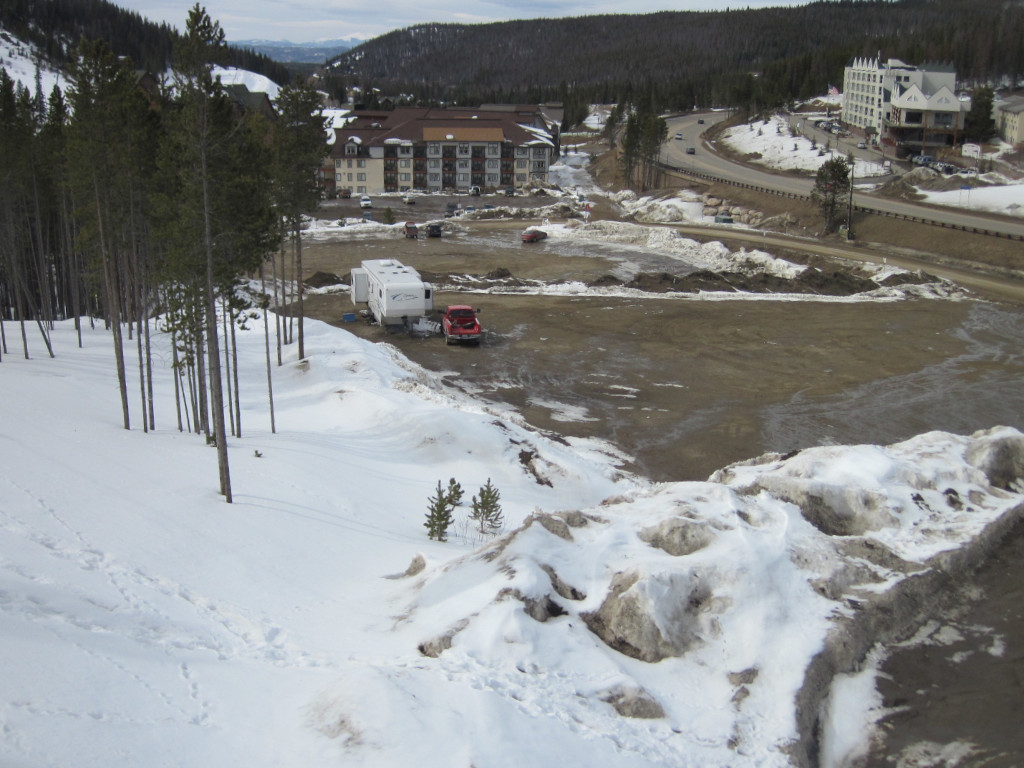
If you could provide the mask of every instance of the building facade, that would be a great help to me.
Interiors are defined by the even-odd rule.
[[[475,109],[400,108],[390,111],[352,111],[343,126],[334,128],[334,142],[329,156],[327,172],[333,166],[335,190],[349,189],[353,194],[395,192],[413,189],[431,191],[469,191],[473,186],[485,190],[547,183],[549,165],[558,157],[557,128],[547,120],[538,107],[501,107]]]
[[[1024,144],[1024,97],[1016,96],[996,101],[993,106],[993,115],[996,125],[996,130],[1002,139],[1013,146],[1018,147]]]
[[[971,101],[956,97],[956,74],[952,67],[942,65],[914,66],[893,58],[883,63],[880,58],[854,58],[844,71],[843,122],[875,141],[893,147],[897,156],[932,153],[960,142]]]

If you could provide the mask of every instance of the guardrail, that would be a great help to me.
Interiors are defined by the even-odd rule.
[[[897,213],[860,205],[853,205],[853,211],[880,216],[975,234],[1024,242],[1024,235],[1021,235],[971,226],[955,224],[934,219]],[[658,163],[661,170],[675,173],[716,183],[721,183],[752,191],[798,200],[811,201],[811,196],[803,194],[788,192],[728,179],[678,166],[672,166],[665,163]]]

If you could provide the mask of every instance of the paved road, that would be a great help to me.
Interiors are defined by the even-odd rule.
[[[704,131],[729,117],[726,111],[682,116],[668,120],[669,138],[663,147],[662,158],[668,165],[718,177],[726,180],[770,189],[789,194],[809,195],[813,185],[813,179],[776,173],[736,163],[717,153],[713,144],[705,140]],[[854,205],[896,215],[943,221],[953,226],[986,230],[1024,237],[1024,222],[1000,216],[967,212],[952,208],[919,204],[873,196],[854,189]],[[687,146],[695,149],[695,155],[685,154]],[[673,138],[678,133],[682,134],[683,140]]]

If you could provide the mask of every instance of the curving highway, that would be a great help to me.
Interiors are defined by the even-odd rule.
[[[728,117],[729,113],[723,111],[682,116],[668,119],[668,139],[663,146],[661,157],[663,164],[686,171],[710,175],[729,181],[766,188],[788,194],[809,196],[813,185],[813,179],[777,173],[736,163],[717,153],[713,145],[704,139],[705,131]],[[1024,222],[991,214],[982,214],[944,207],[925,205],[873,196],[855,189],[852,202],[859,208],[893,215],[939,221],[960,228],[985,230],[1024,238]],[[852,150],[857,154],[873,160],[878,160],[877,152],[870,150]],[[694,154],[687,154],[687,148],[694,148]],[[673,138],[680,133],[681,139]]]

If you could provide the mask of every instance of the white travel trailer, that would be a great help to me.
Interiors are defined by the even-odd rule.
[[[423,281],[416,270],[392,259],[364,260],[360,268],[354,268],[351,273],[351,299],[354,304],[366,303],[374,321],[381,325],[411,325],[433,309],[433,286]]]

